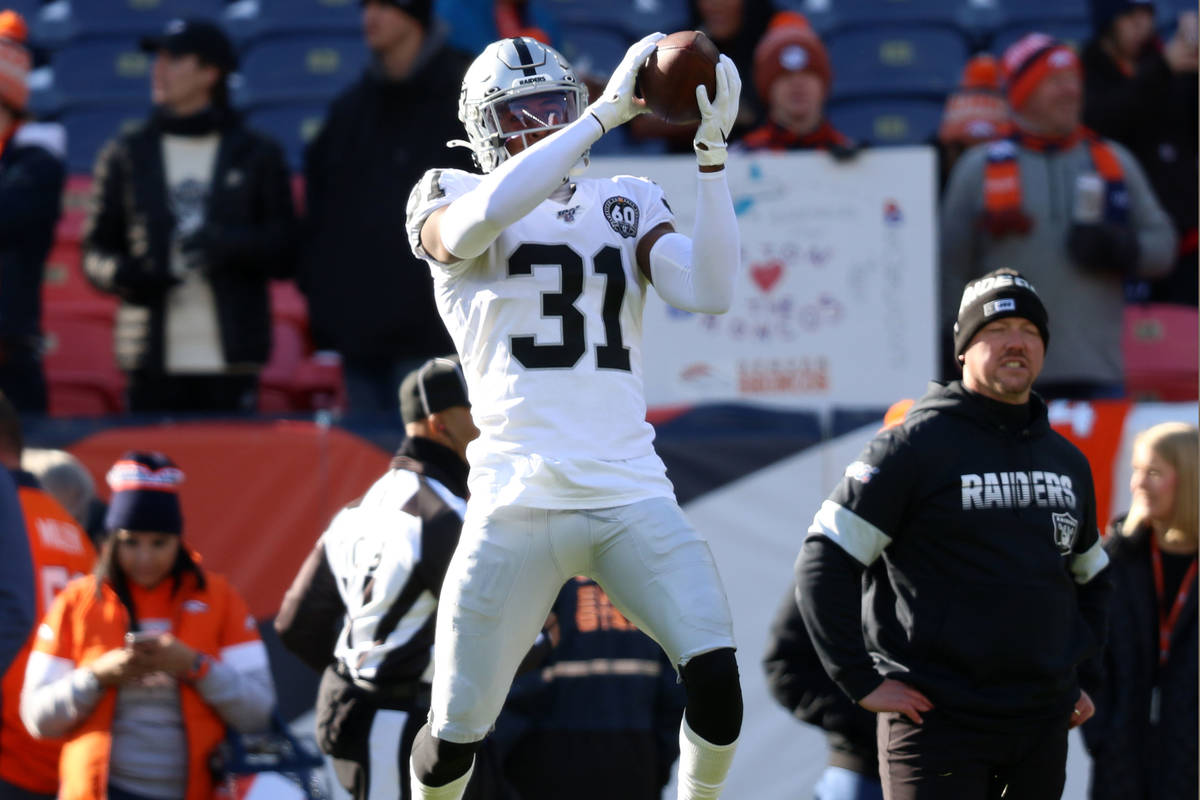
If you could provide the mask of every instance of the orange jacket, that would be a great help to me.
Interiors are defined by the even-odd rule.
[[[124,646],[124,635],[129,629],[128,614],[110,585],[104,582],[97,597],[95,576],[88,576],[73,582],[60,594],[36,634],[35,650],[66,662],[69,669],[85,666],[106,652]],[[171,600],[172,634],[193,648],[219,661],[225,649],[259,640],[258,630],[243,600],[221,576],[206,572],[207,587],[200,591],[190,574]],[[116,702],[116,689],[107,690],[91,714],[68,734],[61,753],[59,800],[106,800],[112,725]],[[188,748],[188,788],[186,800],[210,800],[214,788],[207,759],[226,733],[226,725],[195,688],[184,682],[180,682],[180,701]]]
[[[73,579],[92,571],[96,553],[86,534],[54,498],[40,488],[28,473],[18,473],[14,476],[29,538],[36,588],[36,618],[41,619],[57,593]],[[60,740],[33,739],[22,722],[19,713],[20,695],[33,638],[32,634],[3,677],[0,728],[0,779],[34,793],[52,794],[57,793]]]

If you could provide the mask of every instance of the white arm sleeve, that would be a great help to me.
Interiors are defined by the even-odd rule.
[[[464,260],[476,257],[485,251],[503,230],[529,213],[554,192],[581,156],[603,133],[603,127],[592,114],[587,114],[578,120],[502,163],[497,169],[484,177],[477,186],[448,205],[441,219],[440,230],[443,245],[456,257]]]
[[[716,314],[728,311],[732,303],[735,282],[740,266],[740,239],[738,226],[724,171],[699,173],[697,208],[692,238],[676,233],[664,234],[652,247],[649,256],[653,286],[664,301],[680,310]]]

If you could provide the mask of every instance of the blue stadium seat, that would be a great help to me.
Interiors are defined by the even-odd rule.
[[[834,0],[828,3],[833,20],[833,24],[837,26],[902,22],[938,23],[949,25],[961,25],[970,10],[967,0]],[[816,7],[820,8],[823,4],[817,2]]]
[[[284,149],[292,172],[302,171],[305,147],[320,129],[327,107],[324,103],[303,103],[288,103],[259,106],[250,110],[246,117],[248,125],[274,137]]]
[[[597,26],[617,28],[632,41],[655,31],[667,33],[687,29],[690,13],[687,0],[528,0],[531,19],[548,18],[556,22],[564,40],[576,29]]]
[[[565,30],[559,48],[563,55],[581,75],[607,76],[619,63],[632,41],[618,29],[595,26],[577,26]]]
[[[826,37],[826,43],[835,73],[833,87],[834,97],[860,96],[873,94],[908,93],[943,94],[952,88],[969,56],[969,50],[965,37],[946,27],[899,23],[882,26],[866,26],[836,30]]]
[[[33,27],[34,39],[49,45],[58,45],[76,37],[122,33],[133,35],[157,32],[169,19],[195,17],[218,20],[225,8],[225,0],[76,0],[66,3],[59,1],[43,7]]]
[[[232,34],[241,41],[275,33],[305,31],[341,34],[342,33],[361,33],[361,9],[359,0],[242,0],[230,4],[226,17]]]
[[[50,91],[60,107],[78,103],[148,101],[150,90],[150,71],[153,57],[141,51],[136,40],[128,35],[74,39],[53,55],[53,83]]]
[[[98,153],[104,144],[125,128],[146,119],[149,113],[149,102],[139,104],[117,104],[89,107],[78,107],[68,110],[61,115],[61,122],[67,131],[68,168],[72,174],[91,173]]]
[[[997,31],[992,41],[991,51],[1001,56],[1008,47],[1030,32],[1037,31],[1050,35],[1070,45],[1078,52],[1082,52],[1084,45],[1091,35],[1091,27],[1089,21],[1053,20],[1041,20],[1007,25]]]
[[[234,94],[239,105],[257,105],[261,103],[300,100],[327,99],[359,78],[368,61],[368,53],[361,37],[356,34],[308,34],[276,35],[256,40],[244,54],[240,72],[242,82]]]
[[[923,144],[936,132],[941,119],[943,105],[940,101],[924,97],[888,97],[844,100],[831,103],[828,109],[830,120],[836,128],[854,140],[882,145]]]
[[[1066,19],[1085,21],[1090,18],[1089,0],[1002,0],[998,4],[1009,24],[1033,20]]]

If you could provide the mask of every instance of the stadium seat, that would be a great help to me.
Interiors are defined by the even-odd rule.
[[[830,104],[829,115],[834,126],[839,130],[856,141],[867,142],[878,145],[905,145],[926,143],[936,131],[940,121],[943,109],[941,101],[925,97],[888,97],[841,100]]]
[[[1025,35],[1033,31],[1041,32],[1054,37],[1073,47],[1078,52],[1082,52],[1084,45],[1091,35],[1090,22],[1075,20],[1042,20],[1006,25],[997,31],[992,41],[991,51],[1001,56],[1006,49]]]
[[[580,75],[608,76],[621,60],[633,40],[616,27],[578,26],[566,30],[559,48],[563,55]]]
[[[361,34],[361,9],[359,0],[240,0],[229,5],[225,18],[231,34],[236,38],[243,41],[261,36],[290,32],[319,32],[334,34]]]
[[[1165,401],[1195,401],[1198,397],[1200,353],[1198,338],[1198,312],[1196,308],[1167,304],[1128,305],[1124,312],[1123,339],[1127,395],[1138,400]]]
[[[340,362],[336,355],[313,353],[308,333],[307,302],[292,282],[273,281],[270,288],[272,315],[272,351],[270,359],[260,376],[259,410],[268,413],[282,413],[346,407],[346,397]]]
[[[887,26],[840,29],[826,37],[831,63],[835,65],[833,96],[837,98],[878,94],[911,93],[927,93],[941,96],[952,88],[969,56],[967,42],[961,34],[948,28],[910,24],[896,24]]]
[[[87,215],[92,183],[91,174],[74,174],[67,177],[62,199],[62,208],[55,234],[56,241],[81,242]]]
[[[327,107],[326,103],[283,103],[263,105],[253,108],[247,113],[247,121],[250,126],[269,134],[277,140],[284,150],[293,173],[302,170],[305,147],[320,129]]]
[[[837,26],[906,22],[937,23],[956,26],[961,25],[969,9],[968,0],[835,0],[824,4],[829,6],[833,24]],[[823,4],[817,2],[818,9]]]
[[[194,17],[218,19],[225,9],[225,0],[75,0],[68,2],[59,0],[45,6],[38,15],[34,27],[35,38],[41,42],[53,46],[76,37],[120,33],[135,35],[157,32],[169,19]]]
[[[234,92],[239,105],[247,106],[284,101],[328,99],[358,78],[368,62],[368,53],[360,36],[349,34],[300,34],[296,35],[276,35],[256,40],[245,54],[241,68],[242,85]]]
[[[53,94],[61,108],[76,104],[149,101],[152,56],[141,51],[135,38],[120,36],[75,39],[53,55],[53,81],[47,92]]]
[[[1017,0],[1001,0],[998,4],[1005,18],[1010,24],[1019,22],[1064,19],[1079,21],[1088,21],[1090,12],[1088,0]]]
[[[79,241],[61,240],[56,241],[46,259],[41,295],[43,308],[47,314],[62,315],[80,314],[86,316],[102,315],[111,318],[115,313],[117,301],[114,296],[102,293],[92,287],[85,277],[82,266],[82,248]]]
[[[52,416],[91,416],[119,413],[123,407],[124,376],[117,368],[113,355],[111,314],[98,308],[88,312],[74,308],[62,313],[47,308],[43,323],[46,344],[45,365],[49,390],[50,412]]]
[[[545,17],[555,21],[564,41],[576,30],[599,26],[615,28],[631,42],[654,31],[668,32],[688,29],[690,14],[687,0],[529,0],[529,11],[531,18]]]
[[[104,144],[124,129],[145,119],[149,112],[149,103],[136,105],[90,106],[70,109],[62,114],[61,121],[67,130],[68,154],[68,168],[71,173],[92,173],[97,155]]]

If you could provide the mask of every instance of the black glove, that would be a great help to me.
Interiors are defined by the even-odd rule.
[[[210,226],[205,226],[181,238],[179,244],[181,254],[188,269],[195,269],[201,271],[208,271],[217,266],[219,261],[218,238]]]
[[[1129,226],[1110,223],[1082,224],[1072,224],[1068,235],[1067,248],[1070,255],[1077,265],[1086,271],[1125,275],[1132,275],[1136,270],[1140,254],[1140,246],[1135,232]]]

